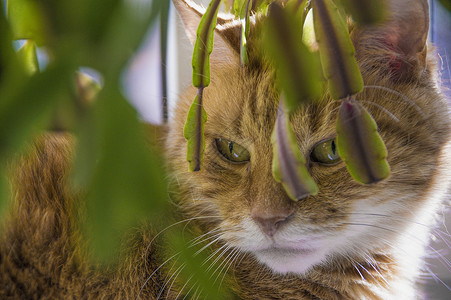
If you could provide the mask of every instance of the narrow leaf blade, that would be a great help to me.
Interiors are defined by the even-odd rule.
[[[293,131],[289,122],[288,116],[284,111],[283,104],[279,104],[276,123],[272,136],[273,151],[272,172],[276,181],[281,182],[288,195],[292,200],[296,201],[305,197],[308,195],[315,195],[318,191],[318,187],[308,171],[304,157],[300,151]]]
[[[390,173],[390,168],[386,158],[388,153],[384,143],[378,132],[376,123],[370,114],[354,99],[349,101],[343,101],[339,111],[336,127],[337,135],[337,146],[339,155],[345,163],[352,177],[357,181],[364,184],[369,184],[378,182],[388,177]]]
[[[216,21],[220,0],[212,0],[209,5],[205,13],[202,17],[197,32],[197,38],[195,43],[192,61],[193,73],[192,77],[193,85],[196,87],[207,87],[210,82],[210,64],[209,57],[213,49],[214,30],[216,26]]]
[[[330,94],[334,99],[342,99],[359,92],[363,89],[363,80],[354,54],[355,50],[350,38],[346,22],[335,4],[329,0],[316,0],[312,2],[314,22],[315,33],[317,40],[324,74],[328,81]]]
[[[252,0],[246,0],[243,5],[241,9],[240,19],[241,25],[240,51],[240,61],[242,66],[248,64],[249,60],[248,61],[247,46],[247,39],[249,34],[250,24],[249,25],[250,20],[249,15],[250,13],[250,9],[252,5]]]
[[[207,115],[203,107],[202,102],[203,90],[204,89],[200,88],[190,108],[184,128],[183,132],[184,136],[187,140],[187,160],[189,163],[189,171],[198,171],[201,169],[203,160],[203,154],[205,147],[204,127],[207,120]]]

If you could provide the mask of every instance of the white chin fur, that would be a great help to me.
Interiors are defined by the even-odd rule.
[[[304,251],[291,250],[271,249],[266,250],[253,252],[259,261],[267,266],[271,269],[276,273],[281,274],[294,273],[300,275],[305,274],[310,268],[319,263],[326,257],[320,250]]]

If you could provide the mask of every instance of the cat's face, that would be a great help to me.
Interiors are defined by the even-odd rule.
[[[361,185],[352,179],[345,166],[336,155],[334,141],[336,115],[341,102],[333,100],[325,93],[320,101],[300,108],[290,119],[297,138],[299,148],[304,155],[311,174],[319,188],[319,193],[296,202],[290,200],[282,186],[274,180],[271,172],[272,154],[271,135],[275,120],[279,95],[274,85],[273,70],[257,64],[242,69],[237,62],[237,55],[231,48],[228,56],[213,57],[211,85],[204,91],[204,105],[209,117],[205,127],[206,146],[202,171],[189,173],[186,159],[186,141],[183,136],[183,127],[189,107],[194,98],[195,89],[188,90],[181,99],[172,122],[168,139],[168,155],[174,178],[180,192],[178,200],[190,218],[202,216],[201,225],[205,231],[220,229],[222,242],[254,255],[259,261],[278,273],[292,272],[302,274],[312,267],[340,256],[370,255],[374,251],[390,247],[401,237],[399,233],[408,229],[414,217],[428,212],[427,208],[434,200],[430,198],[438,172],[437,161],[441,147],[448,138],[448,121],[447,110],[437,91],[424,58],[425,51],[412,53],[391,53],[392,44],[386,44],[397,32],[382,34],[387,28],[381,28],[363,33],[355,29],[352,34],[366,88],[356,97],[375,119],[388,150],[392,176],[375,185]],[[221,42],[233,40],[224,35],[216,37]],[[258,48],[250,51],[257,58]],[[413,43],[409,48],[416,47],[424,49]]]

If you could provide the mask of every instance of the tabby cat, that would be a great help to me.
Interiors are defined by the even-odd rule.
[[[318,102],[300,107],[290,120],[300,149],[305,156],[311,174],[319,188],[319,193],[296,202],[290,200],[282,186],[273,179],[271,168],[272,156],[271,135],[276,116],[279,96],[274,81],[274,74],[260,46],[259,29],[265,18],[254,18],[248,48],[249,64],[241,68],[239,61],[240,22],[219,17],[211,60],[211,84],[204,92],[204,104],[209,117],[205,126],[206,148],[202,171],[189,173],[186,158],[186,141],[182,134],[187,112],[196,92],[194,88],[188,89],[181,97],[164,138],[175,204],[181,208],[183,220],[190,219],[189,226],[217,240],[210,247],[220,249],[232,279],[226,282],[240,299],[421,299],[421,292],[415,288],[416,278],[421,274],[431,229],[436,221],[436,213],[447,196],[450,179],[450,119],[446,101],[440,94],[436,81],[434,55],[426,46],[428,27],[428,4],[426,0],[391,0],[389,18],[378,26],[360,28],[350,24],[349,28],[366,88],[356,97],[377,121],[380,133],[388,149],[391,174],[388,179],[373,185],[361,185],[351,178],[335,147],[335,120],[340,101],[332,100],[326,92]],[[14,176],[14,209],[3,232],[0,248],[0,298],[70,298],[181,299],[188,291],[183,284],[168,284],[168,280],[177,277],[165,273],[162,245],[152,241],[155,232],[146,227],[129,242],[121,264],[116,269],[96,271],[85,262],[71,206],[79,197],[70,193],[65,184],[74,141],[68,134],[48,134],[38,140],[32,153],[21,160]],[[175,4],[189,37],[193,43],[201,14],[196,5],[176,0]]]

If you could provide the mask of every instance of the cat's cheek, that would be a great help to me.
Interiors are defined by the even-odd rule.
[[[313,251],[286,254],[282,254],[277,252],[263,251],[255,252],[254,254],[258,261],[263,264],[270,268],[274,273],[281,274],[286,274],[291,273],[301,275],[305,274],[308,270],[324,261],[326,258],[326,250],[322,249],[311,250]]]

